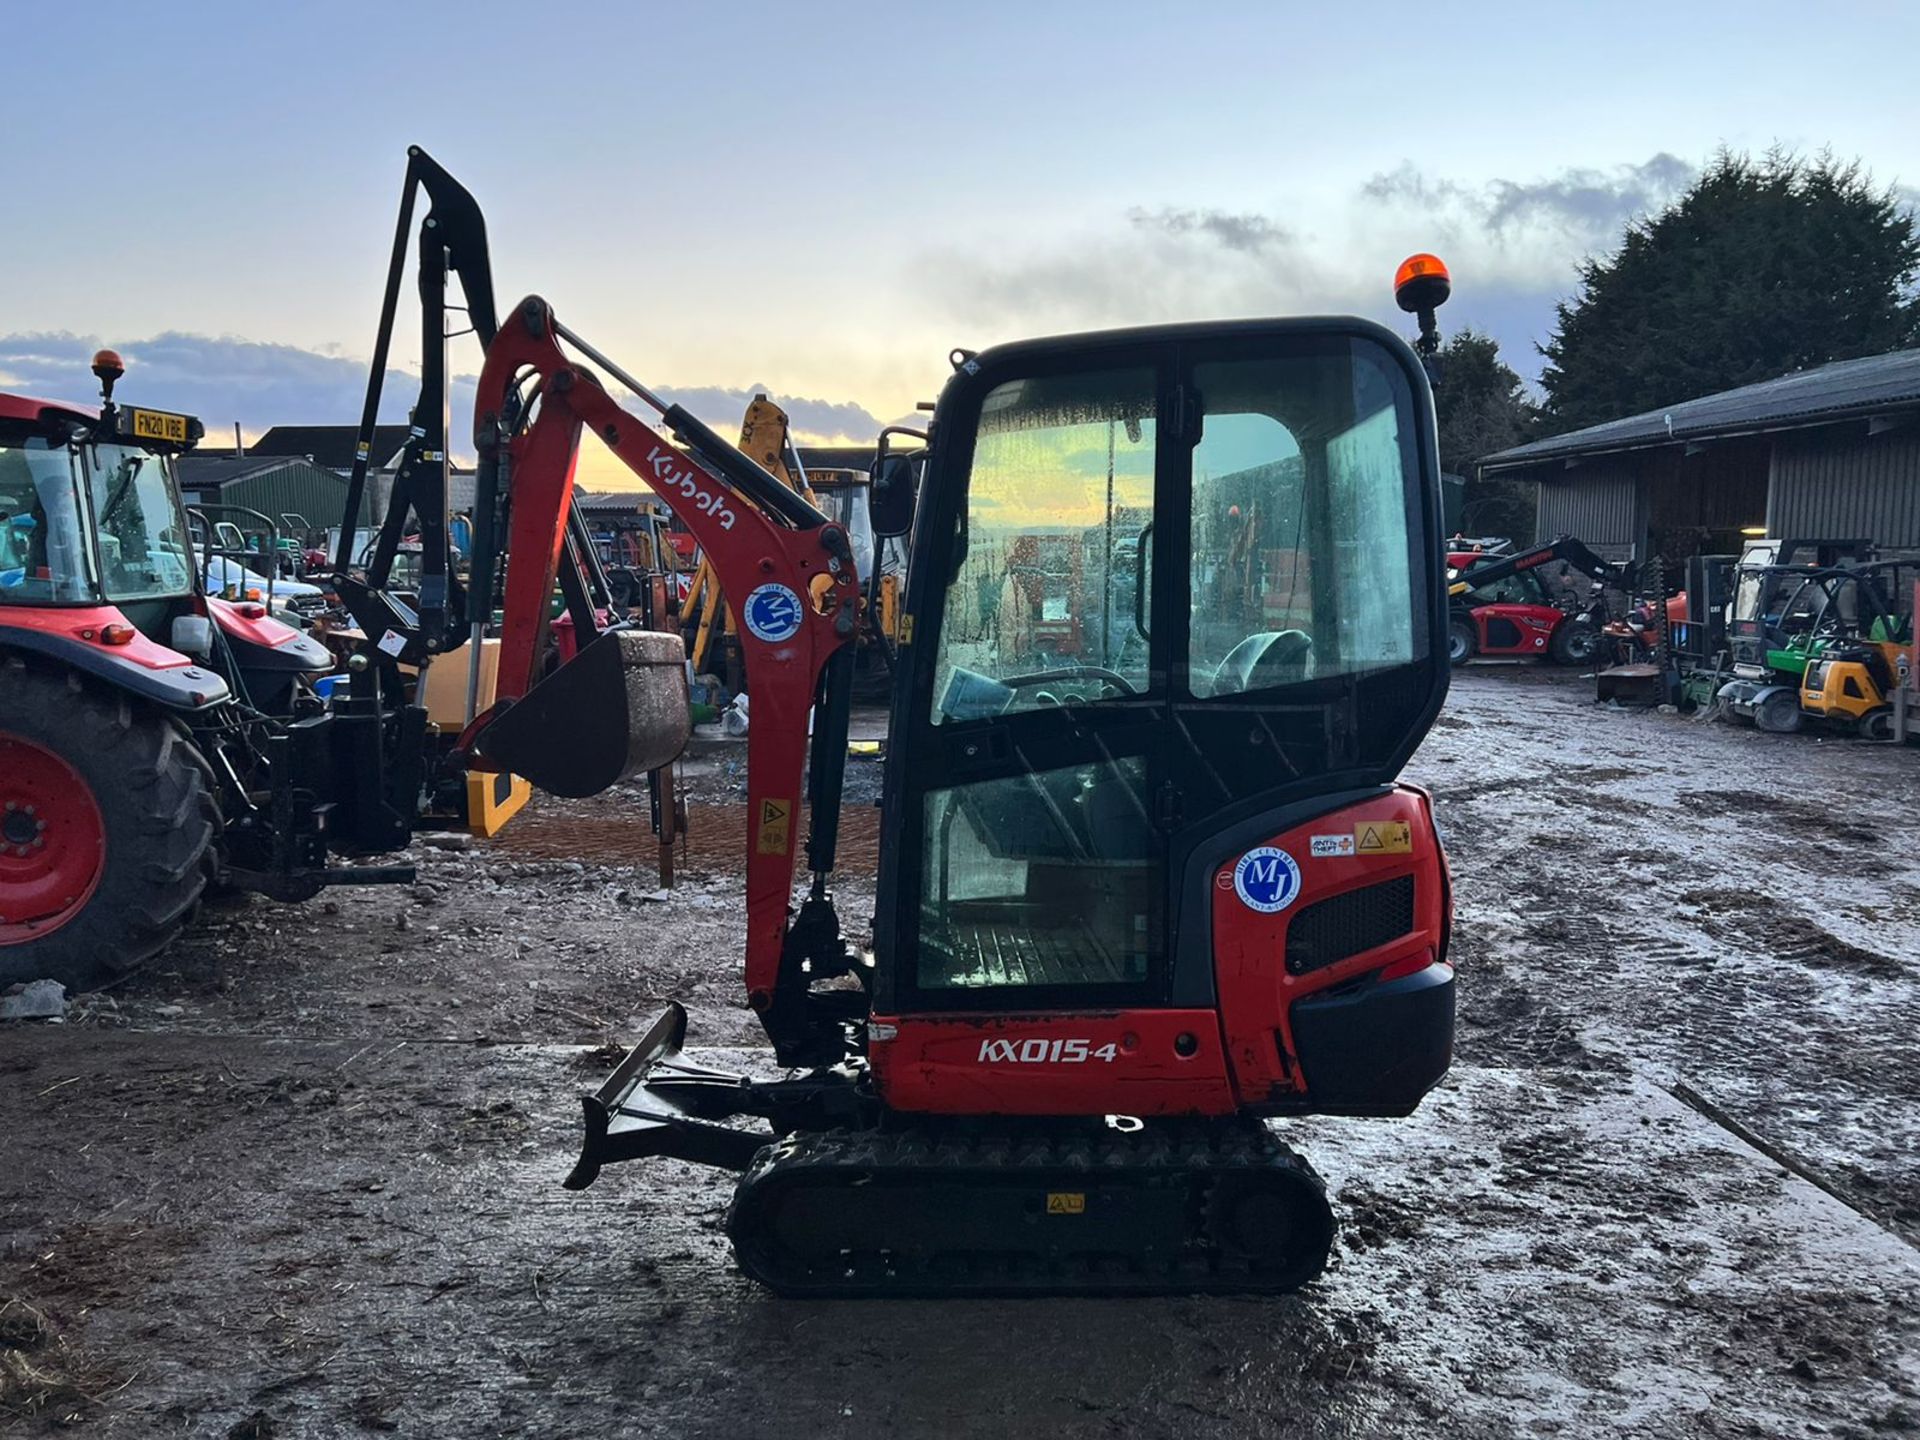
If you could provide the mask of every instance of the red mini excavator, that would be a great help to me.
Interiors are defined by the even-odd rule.
[[[882,853],[871,949],[843,937],[830,889],[862,587],[845,531],[685,411],[661,401],[530,298],[500,325],[477,387],[481,484],[511,498],[508,616],[502,671],[536,674],[550,578],[529,557],[557,554],[579,440],[589,430],[650,485],[690,527],[736,606],[751,695],[745,988],[784,1076],[719,1073],[685,1057],[686,1011],[673,1005],[593,1097],[573,1189],[613,1163],[663,1155],[741,1171],[726,1226],[746,1274],[792,1295],[1291,1290],[1320,1273],[1334,1228],[1322,1181],[1263,1122],[1274,1115],[1406,1116],[1448,1068],[1453,1030],[1449,877],[1426,794],[1395,779],[1441,706],[1448,679],[1440,490],[1431,392],[1419,355],[1383,327],[1357,319],[1266,320],[1122,330],[959,351],[919,450],[880,450],[870,502],[877,532],[913,536],[881,816]],[[629,759],[568,754],[567,726],[612,685],[676,672],[632,665],[631,635],[614,630],[468,730],[471,761],[581,792],[612,781]],[[1416,256],[1397,287],[1430,355],[1445,269]],[[1047,621],[1076,619],[1079,650],[1064,658],[1046,650]],[[611,381],[657,412],[659,427],[615,402]],[[811,882],[793,907],[802,829]]]

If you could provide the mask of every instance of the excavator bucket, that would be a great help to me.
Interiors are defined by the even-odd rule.
[[[644,630],[614,630],[601,635],[495,716],[473,740],[473,751],[494,767],[520,775],[541,791],[577,799],[597,794],[624,779],[669,763],[683,750],[691,729],[683,643],[678,635]]]

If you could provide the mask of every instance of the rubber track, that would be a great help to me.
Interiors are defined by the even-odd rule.
[[[1306,1161],[1255,1122],[1161,1124],[1133,1135],[1063,1123],[1060,1128],[843,1130],[797,1133],[764,1148],[739,1183],[726,1222],[742,1271],[782,1294],[799,1297],[866,1297],[919,1295],[1285,1293],[1307,1284],[1325,1268],[1334,1226],[1323,1182]],[[1035,1194],[1051,1187],[1113,1190],[1116,1184],[1164,1189],[1170,1183],[1186,1186],[1183,1232],[1149,1237],[1122,1258],[1108,1251],[1078,1254],[1071,1246],[1072,1218],[1010,1232],[992,1253],[961,1250],[909,1258],[889,1249],[876,1226],[871,1245],[824,1260],[793,1254],[776,1237],[772,1218],[794,1186],[823,1186],[835,1190],[896,1185],[906,1223],[925,1223],[912,1183],[919,1178],[946,1186],[955,1181]],[[1302,1259],[1277,1267],[1225,1251],[1214,1236],[1213,1208],[1223,1183],[1239,1186],[1275,1181],[1310,1212]]]

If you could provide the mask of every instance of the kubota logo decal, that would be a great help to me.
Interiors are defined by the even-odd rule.
[[[1048,1039],[1044,1037],[1034,1037],[1022,1040],[998,1039],[981,1041],[978,1063],[1085,1063],[1095,1059],[1110,1063],[1117,1059],[1117,1046],[1111,1042],[1095,1047],[1090,1039]]]
[[[705,513],[716,518],[726,531],[734,527],[735,516],[727,506],[724,497],[710,490],[697,479],[702,472],[687,466],[683,457],[667,447],[655,443],[645,459],[652,471],[655,484],[676,491],[684,498],[694,503]]]

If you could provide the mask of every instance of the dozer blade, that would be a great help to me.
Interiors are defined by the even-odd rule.
[[[739,1113],[739,1099],[747,1084],[744,1077],[692,1064],[681,1058],[687,1023],[686,1010],[673,1001],[651,1030],[624,1058],[597,1093],[583,1097],[585,1131],[580,1159],[563,1183],[566,1189],[581,1190],[592,1184],[605,1164],[661,1156],[733,1170],[745,1170],[757,1152],[774,1138],[769,1132],[737,1130],[714,1120]]]
[[[474,752],[498,768],[519,775],[543,791],[570,799],[595,795],[626,778],[665,765],[682,751],[692,729],[682,640],[675,634],[641,630],[614,630],[595,639],[513,703],[501,709],[473,741]]]

